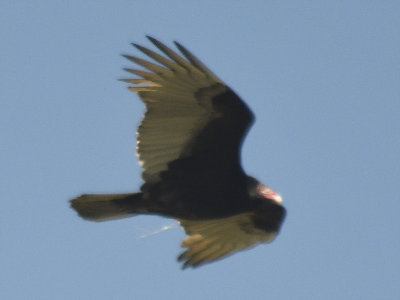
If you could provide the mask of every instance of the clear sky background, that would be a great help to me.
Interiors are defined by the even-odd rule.
[[[400,1],[66,1],[3,1],[0,5],[0,270],[0,299],[360,299],[400,299],[400,46]],[[121,68],[132,65],[119,54],[138,54],[129,42],[150,46],[146,33],[172,46],[173,39],[179,41],[197,56],[244,99],[256,114],[257,119],[245,142],[242,153],[244,169],[282,194],[288,214],[280,234],[275,241],[198,269],[182,271],[176,260],[184,234],[174,220],[145,216],[104,223],[93,223],[82,220],[69,207],[68,200],[84,192],[124,192],[137,190],[140,185],[140,169],[134,154],[136,128],[144,111],[143,103],[117,79],[127,76]],[[147,235],[171,223],[175,227],[161,233]]]

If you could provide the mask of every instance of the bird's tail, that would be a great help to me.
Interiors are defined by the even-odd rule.
[[[142,198],[142,193],[131,193],[129,194],[84,194],[70,201],[71,206],[82,218],[93,221],[103,221],[133,216],[137,210]]]

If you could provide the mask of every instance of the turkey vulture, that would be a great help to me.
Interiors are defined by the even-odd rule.
[[[152,37],[147,37],[165,56],[137,44],[132,45],[149,57],[152,62],[133,56],[123,55],[129,60],[146,69],[124,69],[137,77],[121,80],[133,85],[128,88],[137,93],[147,108],[138,130],[137,145],[137,153],[143,169],[142,177],[144,182],[139,192],[126,194],[85,194],[71,200],[71,205],[82,218],[94,221],[108,220],[143,214],[157,215],[177,219],[187,234],[181,245],[187,249],[177,258],[183,262],[183,268],[200,266],[264,242],[270,242],[277,234],[285,215],[285,210],[281,205],[281,196],[254,178],[245,174],[240,164],[240,150],[243,139],[254,118],[253,114],[246,105],[237,95],[181,44],[174,42],[181,54],[175,52],[165,45]]]

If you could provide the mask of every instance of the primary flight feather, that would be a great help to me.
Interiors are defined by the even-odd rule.
[[[146,112],[138,129],[137,146],[137,153],[143,169],[142,176],[144,182],[139,192],[128,194],[85,194],[71,200],[71,205],[81,217],[94,221],[100,221],[121,218],[138,214],[153,214],[177,219],[187,234],[181,245],[187,249],[177,258],[183,262],[183,267],[195,267],[225,257],[234,253],[274,239],[279,230],[285,215],[279,194],[252,177],[245,174],[240,164],[240,149],[243,140],[254,119],[253,114],[242,100],[226,85],[180,43],[174,42],[181,54],[177,53],[156,39],[148,37],[164,56],[137,44],[132,44],[148,57],[150,61],[128,55],[123,55],[142,69],[124,69],[137,77],[122,80],[132,85],[128,88],[137,93],[146,106]]]

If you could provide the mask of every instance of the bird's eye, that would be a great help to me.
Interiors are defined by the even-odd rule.
[[[258,188],[258,193],[264,196],[265,196],[269,195],[271,190],[267,186],[263,185],[259,185]]]

